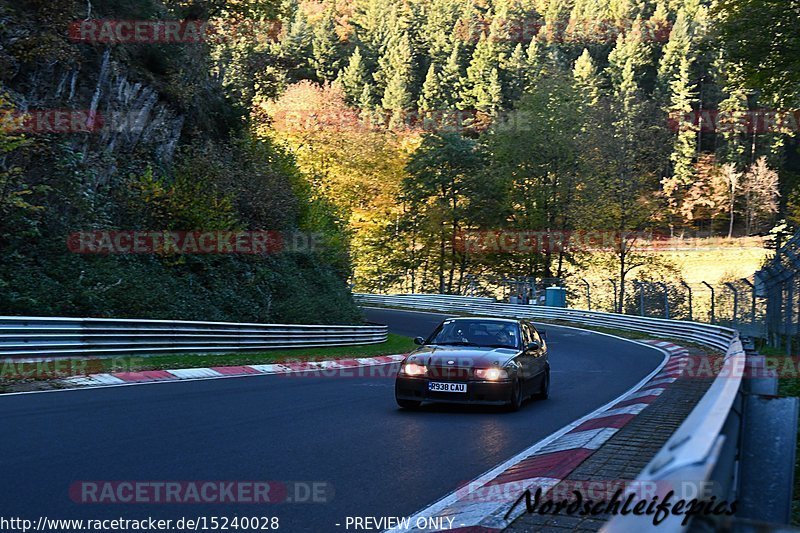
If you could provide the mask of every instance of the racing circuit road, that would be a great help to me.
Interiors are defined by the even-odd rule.
[[[663,357],[656,350],[606,336],[547,325],[552,374],[551,399],[526,403],[520,412],[508,413],[494,407],[427,406],[417,413],[398,410],[393,395],[394,364],[385,377],[288,377],[276,375],[0,396],[0,459],[2,516],[65,518],[171,518],[207,516],[278,516],[281,531],[343,531],[346,516],[407,516],[578,418],[622,394],[654,369]],[[73,481],[134,480],[144,481],[237,480],[320,481],[332,484],[335,494],[329,503],[236,504],[77,504],[69,499],[68,490]],[[368,320],[389,324],[391,332],[412,336],[429,334],[444,316],[425,313],[367,309]]]

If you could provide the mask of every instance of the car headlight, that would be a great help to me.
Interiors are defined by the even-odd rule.
[[[487,369],[476,369],[475,374],[477,378],[482,379],[493,381],[504,379],[508,379],[508,373],[506,370],[498,368],[489,368]]]
[[[415,363],[406,363],[401,367],[400,372],[403,374],[410,376],[419,376],[424,375],[428,372],[426,366]]]

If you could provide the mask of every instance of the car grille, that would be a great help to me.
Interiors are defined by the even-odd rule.
[[[428,377],[433,379],[454,380],[464,380],[468,379],[472,376],[472,372],[470,368],[447,367],[433,366],[428,367]]]

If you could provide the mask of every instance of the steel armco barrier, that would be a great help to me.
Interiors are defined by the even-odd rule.
[[[728,328],[692,322],[647,318],[617,314],[538,306],[495,303],[445,295],[378,295],[358,294],[355,301],[365,305],[491,316],[540,319],[642,332],[657,337],[683,340],[712,348],[726,354],[720,371],[708,390],[681,425],[640,474],[636,481],[647,482],[661,498],[672,489],[677,494],[689,487],[702,491],[710,488],[717,501],[738,499],[743,481],[739,469],[741,464],[739,447],[744,407],[743,375],[746,364],[750,364],[737,331]],[[615,517],[605,525],[603,532],[682,531],[689,527],[682,524],[683,516],[670,514],[656,527],[651,516],[630,515]],[[790,492],[786,504],[774,506],[778,509],[768,519],[788,523]],[[794,465],[793,452],[785,464]],[[695,528],[701,520],[695,520],[688,524]],[[745,518],[764,518],[764,514]],[[792,425],[787,431],[796,435]]]
[[[548,320],[558,320],[586,325],[636,331],[654,335],[662,335],[693,342],[726,352],[737,335],[735,330],[724,327],[692,322],[651,318],[610,313],[530,305],[506,304],[485,298],[475,299],[461,296],[439,295],[385,295],[355,294],[356,301],[363,305],[372,305],[434,311],[478,314]]]
[[[229,352],[283,348],[303,348],[375,344],[387,341],[388,327],[378,325],[354,326],[320,325],[298,325],[181,321],[84,318],[22,317],[0,317],[0,357],[100,355],[139,353],[170,353]]]

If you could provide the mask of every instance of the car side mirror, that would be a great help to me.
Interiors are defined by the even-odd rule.
[[[529,343],[526,347],[526,352],[530,352],[537,351],[540,349],[540,345],[538,342],[534,341]]]
[[[413,342],[417,345],[424,345],[425,340],[423,337],[419,336],[415,338],[414,338]]]

